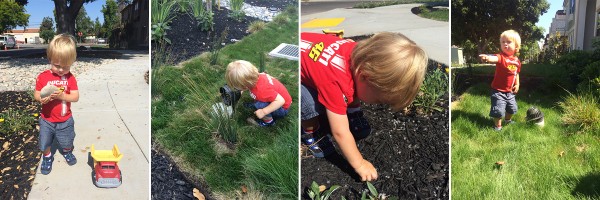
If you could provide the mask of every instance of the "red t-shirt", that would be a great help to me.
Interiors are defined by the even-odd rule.
[[[42,88],[47,85],[54,85],[58,87],[65,87],[64,93],[69,95],[72,90],[78,90],[77,82],[74,76],[70,73],[66,74],[61,77],[56,74],[51,72],[51,70],[46,70],[38,75],[36,83],[36,91],[41,91]],[[60,100],[54,100],[42,105],[42,110],[41,117],[46,120],[53,123],[64,122],[72,115],[71,110],[71,102],[68,102]]]
[[[500,54],[495,54],[498,58],[498,62],[496,64],[495,75],[492,84],[492,88],[502,92],[512,92],[512,88],[514,85],[516,80],[516,76],[520,71],[521,67],[521,63],[516,56],[509,57],[502,53]]]
[[[318,101],[329,110],[337,114],[346,115],[348,104],[353,103],[355,90],[352,72],[350,67],[352,51],[356,44],[355,42],[330,35],[314,33],[301,33],[300,52],[301,50],[301,81],[303,85],[310,87],[316,90],[318,94]]]
[[[284,98],[285,102],[282,107],[287,110],[290,106],[292,102],[292,99],[290,95],[284,85],[275,78],[274,78],[269,75],[264,73],[260,73],[258,80],[255,86],[250,89],[250,95],[255,101],[268,102],[274,102],[278,94]]]

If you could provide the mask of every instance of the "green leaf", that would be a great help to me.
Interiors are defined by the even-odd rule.
[[[375,187],[369,182],[367,182],[367,186],[371,194],[372,194],[376,199],[379,195]]]
[[[361,200],[367,200],[366,195],[367,195],[366,191],[363,191],[361,198]]]
[[[320,195],[319,186],[314,180],[311,185],[311,189],[315,194],[316,198],[314,199],[320,199]]]
[[[336,190],[340,188],[340,186],[338,185],[334,185],[332,186],[322,194],[324,195],[322,199],[322,200],[326,200],[329,199],[330,195]]]

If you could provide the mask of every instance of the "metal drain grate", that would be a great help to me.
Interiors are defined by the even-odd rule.
[[[294,45],[282,43],[281,44],[270,52],[269,53],[270,56],[283,58],[291,60],[299,60],[299,47],[296,45]]]

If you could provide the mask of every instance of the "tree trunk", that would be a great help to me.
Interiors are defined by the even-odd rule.
[[[57,34],[66,33],[75,36],[75,20],[84,2],[83,0],[71,0],[68,7],[66,0],[54,0],[55,6],[56,19],[57,27]]]

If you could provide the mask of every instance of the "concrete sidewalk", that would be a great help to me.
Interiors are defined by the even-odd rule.
[[[41,175],[39,167],[28,199],[149,199],[149,158],[149,86],[144,79],[144,74],[149,68],[149,57],[147,53],[124,52],[123,58],[104,66],[86,72],[77,76],[80,95],[79,102],[73,103],[72,108],[76,135],[74,144],[75,148],[73,152],[77,159],[77,165],[69,166],[60,153],[56,152],[52,172],[47,175]],[[88,157],[92,143],[97,150],[112,149],[113,144],[117,144],[123,156],[119,164],[123,177],[122,185],[111,189],[97,188],[92,182],[93,159]]]
[[[335,26],[329,27],[305,28],[301,28],[301,32],[315,32],[322,33],[323,29],[337,30],[344,29],[344,37],[366,35],[385,31],[402,33],[414,41],[425,50],[431,59],[448,65],[450,64],[449,53],[450,45],[449,32],[449,22],[436,21],[420,17],[411,12],[411,8],[420,6],[422,4],[404,4],[367,9],[348,9],[340,8],[320,13],[305,15],[301,16],[301,25],[314,19],[337,18],[345,18],[343,22]]]

